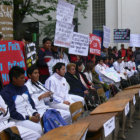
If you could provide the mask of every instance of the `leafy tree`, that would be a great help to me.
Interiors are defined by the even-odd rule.
[[[24,30],[25,29],[22,23],[24,19],[27,15],[29,15],[35,18],[35,15],[44,16],[46,17],[46,19],[48,22],[45,33],[54,33],[55,22],[52,17],[51,14],[51,12],[55,12],[56,11],[56,7],[58,2],[58,0],[1,0],[0,4],[13,5],[14,9],[13,19],[14,27],[14,38],[18,40],[21,34]],[[68,2],[75,5],[76,7],[75,12],[79,11],[77,10],[79,9],[82,15],[85,17],[85,13],[87,8],[87,0],[67,0],[67,2]],[[37,19],[36,19],[37,21],[39,20]],[[51,29],[52,27],[53,29],[53,30]]]

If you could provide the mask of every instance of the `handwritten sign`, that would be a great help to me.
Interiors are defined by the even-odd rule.
[[[111,34],[110,30],[111,29],[106,26],[103,26],[104,32],[104,34],[103,39],[104,37],[103,41],[104,47],[107,48],[109,47],[110,39]]]
[[[102,74],[115,82],[120,82],[121,78],[120,80],[120,75],[113,69],[115,68],[108,68],[100,72],[102,73]]]
[[[115,128],[115,117],[112,117],[111,119],[106,122],[103,126],[104,128],[104,132],[106,138],[109,134],[113,133],[112,132]]]
[[[93,34],[90,34],[90,54],[92,54],[100,56],[101,54],[101,37],[97,36]]]
[[[27,44],[25,48],[26,48],[26,64],[28,68],[34,64],[35,64],[37,60],[37,56],[35,43],[30,43],[28,44]]]
[[[70,47],[72,40],[73,35],[74,25],[66,23],[65,23],[58,21],[56,23],[55,37],[54,41],[54,45],[62,47],[66,47],[66,48]]]
[[[130,37],[130,42],[129,46],[134,47],[140,47],[140,34],[131,34]]]
[[[89,36],[87,35],[82,34],[74,32],[73,35],[72,41],[71,45],[69,49],[69,54],[73,54],[77,55],[86,56],[88,55],[89,43]]]
[[[72,24],[74,13],[75,7],[76,6],[69,3],[65,2],[61,0],[58,1],[57,9],[57,13],[56,18],[57,20],[65,23],[69,23]]]
[[[130,109],[129,106],[129,101],[128,103],[125,107],[125,116],[127,116],[127,114],[128,114]]]
[[[126,43],[130,42],[130,29],[114,29],[114,42],[117,43]]]
[[[136,102],[136,99],[134,95],[133,99],[133,103],[135,106]]]
[[[11,6],[4,5],[0,5],[0,32],[2,33],[5,40],[13,40],[13,7]]]
[[[9,76],[8,74],[10,69],[14,66],[19,66],[25,69],[26,69],[24,58],[23,54],[20,48],[23,43],[22,43],[18,41],[0,41],[0,72],[2,77],[2,81],[4,85],[8,84],[9,82]]]

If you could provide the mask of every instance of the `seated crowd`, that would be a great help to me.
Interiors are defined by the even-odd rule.
[[[25,80],[25,71],[21,68],[15,65],[9,72],[10,83],[0,92],[0,131],[12,126],[17,126],[22,139],[27,140],[35,140],[39,138],[43,134],[42,127],[40,121],[43,116],[47,110],[54,109],[60,113],[66,124],[72,124],[71,115],[69,109],[70,105],[78,101],[82,102],[85,109],[92,110],[98,106],[101,103],[105,101],[110,97],[115,95],[121,88],[121,81],[122,79],[126,80],[138,73],[135,62],[135,58],[133,54],[132,49],[125,50],[123,45],[121,46],[121,50],[118,52],[116,48],[111,49],[111,48],[108,49],[104,48],[101,54],[101,57],[96,57],[93,55],[89,55],[87,58],[74,55],[66,56],[68,55],[64,51],[59,51],[57,47],[52,45],[51,39],[45,38],[43,41],[43,48],[39,49],[37,65],[34,65],[28,68],[27,71],[28,81]],[[109,70],[110,73],[115,73],[116,77],[121,80],[115,80],[110,77],[105,76]],[[97,90],[103,87],[104,93],[102,97],[98,96]],[[109,91],[109,97],[105,94]]]

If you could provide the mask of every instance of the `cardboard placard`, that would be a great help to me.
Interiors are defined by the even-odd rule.
[[[72,41],[71,45],[69,49],[69,54],[73,54],[77,55],[86,56],[88,55],[89,43],[89,36],[87,35],[82,34],[74,32],[73,35]]]
[[[56,23],[55,37],[54,41],[54,45],[62,47],[66,47],[66,48],[70,47],[72,40],[73,35],[74,25],[66,23],[65,23],[58,21]]]
[[[4,5],[0,5],[0,32],[3,36],[5,41],[6,40],[13,40],[13,7],[12,6]]]
[[[28,68],[34,64],[35,64],[37,60],[37,56],[35,43],[31,43],[27,44],[25,48],[26,52],[25,55],[26,53],[26,62],[27,68]]]
[[[72,24],[73,20],[74,13],[75,7],[76,6],[69,3],[65,2],[61,0],[58,1],[57,10],[57,11],[56,15],[57,13],[56,17],[57,21],[62,21],[60,22],[68,23]]]
[[[92,54],[100,56],[101,54],[101,37],[97,36],[93,34],[90,34],[90,54]]]

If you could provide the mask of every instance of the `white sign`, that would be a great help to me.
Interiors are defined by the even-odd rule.
[[[125,107],[125,116],[127,116],[127,114],[128,114],[130,109],[129,106],[129,101],[128,103]]]
[[[71,45],[69,49],[69,54],[73,54],[77,55],[86,56],[88,55],[89,43],[89,35],[86,35],[74,32],[73,35],[72,41]]]
[[[134,95],[133,99],[133,103],[135,106],[136,102],[136,99]]]
[[[106,122],[103,126],[104,128],[104,132],[106,138],[110,133],[111,135],[111,133],[115,128],[115,117],[112,117],[111,119]]]
[[[139,91],[139,98],[140,96],[140,89]]]
[[[113,69],[115,68],[108,68],[100,72],[103,74],[103,75],[112,80],[115,82],[120,82],[121,78],[120,80],[120,75]]]
[[[70,47],[72,40],[73,35],[74,25],[66,23],[65,23],[58,21],[56,23],[55,37],[54,41],[54,45],[62,47],[68,47],[66,48]]]
[[[103,26],[104,30],[104,32],[103,43],[105,48],[108,48],[110,43],[110,39],[111,33],[110,28],[109,28],[105,26]]]
[[[57,20],[65,23],[69,23],[72,24],[74,14],[75,6],[75,5],[70,4],[61,0],[59,0],[57,7],[57,13],[56,18]]]
[[[131,34],[130,37],[130,42],[129,46],[136,47],[140,47],[140,34]]]

